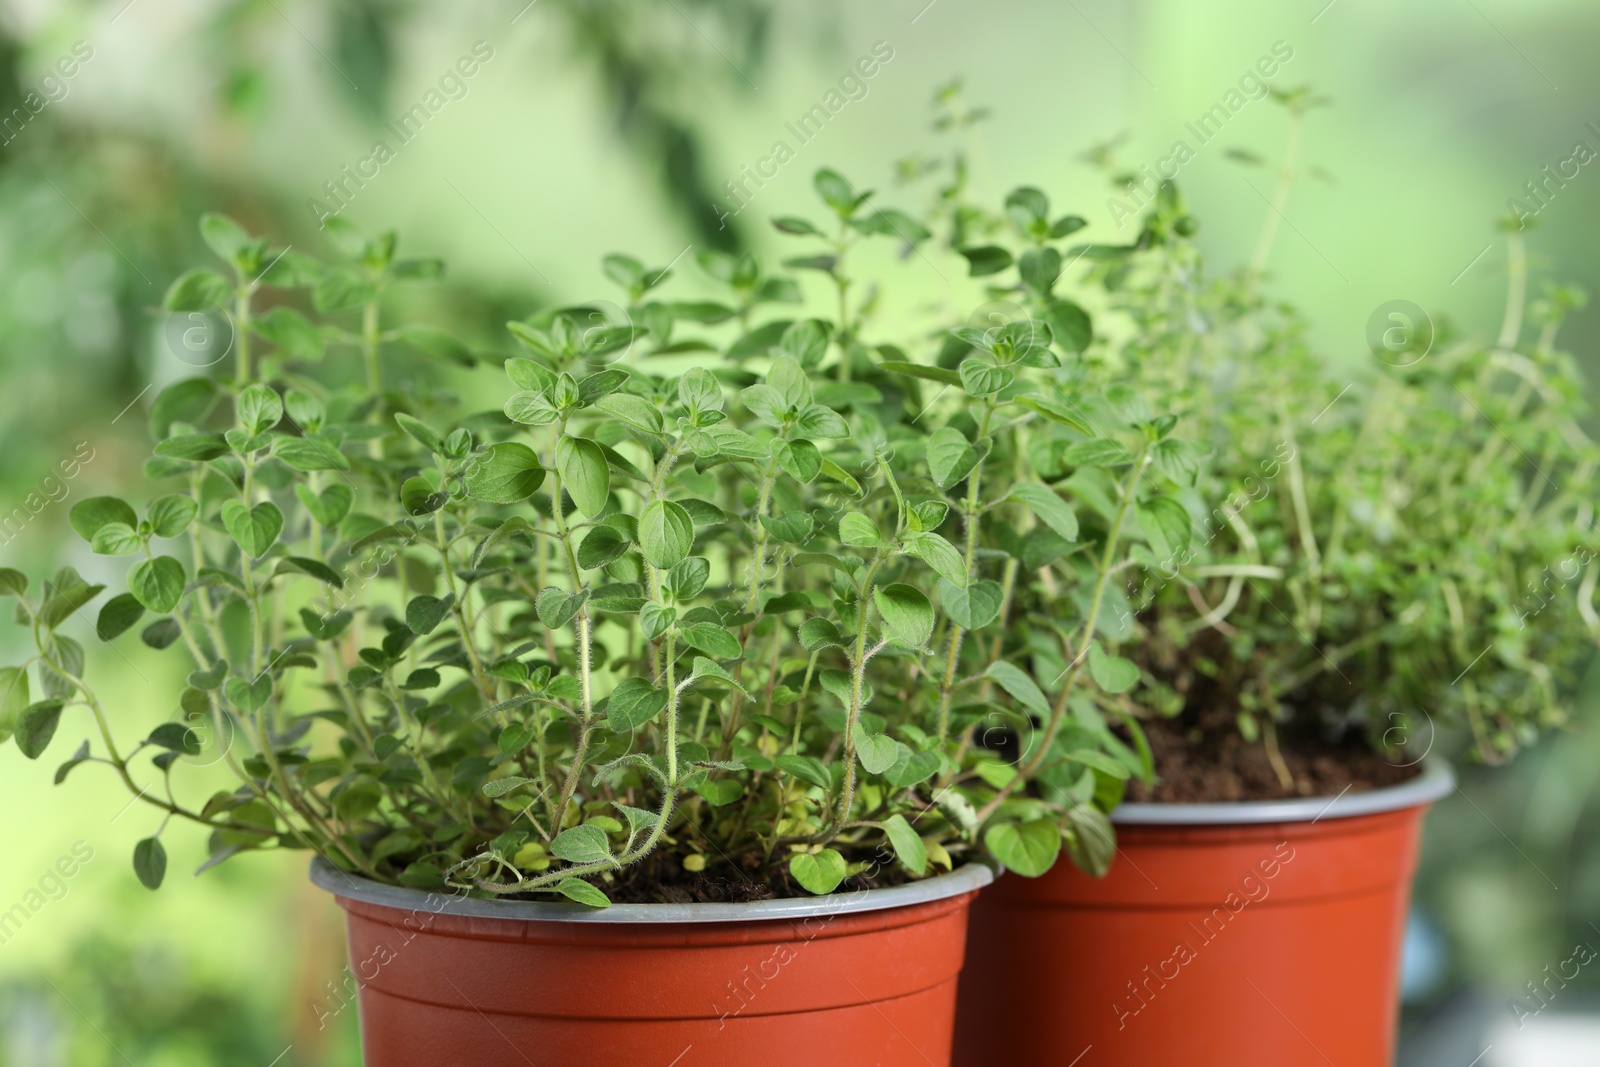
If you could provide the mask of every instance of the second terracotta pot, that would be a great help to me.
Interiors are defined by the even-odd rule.
[[[969,902],[992,875],[981,865],[895,888],[814,898],[737,904],[615,905],[602,911],[561,904],[465,899],[387,886],[345,874],[318,860],[312,880],[335,895],[348,916],[350,972],[323,1010],[358,999],[366,1067],[741,1067],[752,1063],[770,1067],[947,1067],[957,979],[962,964]]]
[[[1451,791],[1454,777],[1442,764],[1397,787],[1320,799],[1207,805],[1126,805],[1117,811],[1118,854],[1107,877],[1096,880],[1063,861],[1040,879],[1003,876],[972,911],[967,969],[962,975],[955,1058],[956,1067],[1025,1064],[1041,1067],[1142,1067],[1171,1061],[1197,1067],[1261,1064],[1273,1067],[1385,1067],[1392,1063],[1402,937],[1422,818],[1428,804]]]

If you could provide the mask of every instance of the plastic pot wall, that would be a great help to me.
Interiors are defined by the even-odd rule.
[[[955,1060],[957,1067],[1022,1064],[1086,1067],[1142,1067],[1170,1061],[1201,1067],[1269,1064],[1275,1067],[1386,1067],[1391,1064],[1397,1014],[1400,950],[1421,825],[1427,804],[1453,787],[1448,769],[1437,768],[1399,788],[1323,800],[1231,805],[1130,805],[1118,811],[1118,854],[1109,875],[1098,880],[1063,862],[1039,879],[1002,876],[972,911],[967,968],[962,977]]]
[[[344,875],[319,862],[312,875],[347,911],[351,977],[358,1000],[366,1067],[437,1067],[457,1063],[483,1067],[729,1067],[749,1065],[920,1067],[949,1065],[957,975],[963,963],[968,905],[991,874],[979,866],[903,887],[814,899],[702,905],[619,905],[599,911],[561,905],[470,900],[389,887]]]

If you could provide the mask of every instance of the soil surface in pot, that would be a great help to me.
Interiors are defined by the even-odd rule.
[[[1158,782],[1154,787],[1132,782],[1126,798],[1132,802],[1207,803],[1338,795],[1348,787],[1350,792],[1362,792],[1398,784],[1420,773],[1420,766],[1401,766],[1373,751],[1358,732],[1341,743],[1331,743],[1322,736],[1282,732],[1278,740],[1282,758],[1293,780],[1293,788],[1285,788],[1275,772],[1264,744],[1246,742],[1229,716],[1214,722],[1195,723],[1179,718],[1143,722],[1153,753]],[[1403,755],[1399,759],[1406,762],[1415,757]]]
[[[772,899],[814,897],[790,878],[786,862],[762,870],[760,855],[735,856],[733,863],[712,863],[705,871],[688,871],[682,867],[680,856],[662,851],[652,861],[634,865],[619,873],[616,881],[608,883],[591,879],[615,903],[739,903]],[[898,866],[882,867],[871,878],[862,874],[845,879],[834,892],[838,893],[889,887],[911,880]]]

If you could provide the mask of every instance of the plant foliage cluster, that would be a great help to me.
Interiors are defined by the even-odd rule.
[[[198,376],[166,387],[152,404],[148,500],[95,497],[73,506],[70,523],[97,554],[131,558],[125,588],[101,602],[93,629],[107,643],[129,632],[188,661],[174,717],[130,747],[115,740],[118,705],[85,680],[85,652],[66,624],[105,590],[67,567],[35,591],[18,571],[0,572],[37,649],[29,662],[0,670],[0,735],[38,759],[65,719],[95,732],[57,772],[58,783],[83,762],[109,766],[160,821],[133,856],[139,878],[154,888],[166,872],[162,835],[174,818],[210,829],[212,862],[258,848],[313,849],[339,867],[384,881],[576,900],[665,899],[703,880],[745,881],[778,895],[929,875],[982,856],[1037,876],[1065,853],[1099,873],[1115,854],[1109,818],[1130,780],[1155,778],[1142,723],[1221,705],[1271,748],[1279,722],[1323,716],[1391,745],[1392,716],[1423,708],[1468,722],[1484,755],[1502,753],[1559,714],[1564,673],[1582,656],[1570,615],[1593,625],[1594,569],[1578,563],[1573,597],[1526,584],[1587,544],[1595,450],[1579,429],[1576,374],[1552,344],[1569,293],[1539,305],[1543,332],[1524,350],[1513,324],[1489,350],[1459,342],[1341,392],[1309,356],[1294,312],[1260,298],[1258,273],[1207,279],[1176,188],[1154,190],[1139,237],[1129,245],[1077,244],[1084,221],[1023,186],[993,212],[971,202],[961,156],[905,164],[904,175],[948,174],[928,212],[895,211],[830,169],[815,174],[819,213],[773,220],[798,250],[774,272],[749,255],[701,252],[697,284],[619,254],[603,262],[623,301],[552,308],[508,325],[515,355],[491,358],[420,324],[388,322],[400,286],[440,276],[437,260],[399,258],[393,233],[369,239],[335,218],[328,261],[276,248],[220,215],[202,219],[202,237],[227,268],[185,273],[166,294],[172,312],[227,311],[236,330],[233,381]],[[871,246],[962,267],[987,289],[978,312],[885,342],[880,301],[902,268],[871,272]],[[503,407],[474,413],[440,390],[383,387],[386,355],[400,344],[498,382]],[[176,771],[221,760],[240,784],[195,803]],[[360,360],[364,381],[333,387],[328,366]],[[945,95],[949,127],[976,120]],[[829,298],[807,305],[802,277]]]
[[[209,826],[215,858],[264,847],[314,848],[337,865],[405,885],[460,884],[495,893],[555,892],[591,904],[631,866],[658,863],[824,893],[868,868],[882,877],[921,877],[986,850],[1017,870],[1043,872],[1065,846],[1083,865],[1103,870],[1110,850],[1108,812],[1128,778],[1152,773],[1136,741],[1121,740],[1085,693],[1126,690],[1138,672],[1096,637],[1115,569],[1152,535],[1183,539],[1174,493],[1193,479],[1193,451],[1126,389],[1082,396],[1087,314],[1052,293],[1075,217],[1052,218],[1036,189],[1013,193],[1007,211],[1029,248],[1004,269],[1036,317],[943,333],[943,367],[864,338],[870,301],[846,264],[861,242],[926,243],[923,224],[824,170],[815,179],[830,224],[782,218],[778,229],[821,247],[788,263],[831,280],[837,317],[805,317],[794,277],[721,252],[698,257],[721,300],[667,298],[668,271],[610,255],[604,269],[625,293],[627,322],[607,323],[593,306],[550,310],[509,326],[520,352],[506,361],[503,411],[464,414],[438,398],[382,390],[382,351],[401,342],[453,361],[478,361],[449,337],[380,318],[388,287],[438,275],[437,262],[396,258],[393,234],[370,240],[333,225],[344,259],[326,264],[274,248],[219,215],[202,220],[202,234],[232,274],[196,269],[173,283],[166,306],[180,313],[228,307],[238,332],[234,382],[197,377],[166,387],[152,407],[154,495],[141,509],[115,496],[79,501],[71,524],[98,554],[133,557],[125,589],[99,607],[97,637],[110,642],[129,630],[192,661],[177,715],[130,749],[113,741],[115,710],[83,678],[84,651],[62,625],[104,590],[65,569],[33,596],[17,571],[4,578],[38,644],[34,660],[6,671],[7,722],[25,756],[41,755],[63,716],[85,708],[100,734],[64,764],[106,763],[163,816]],[[179,802],[173,771],[220,757],[242,781],[198,805]],[[364,357],[366,386],[328,389],[314,372],[326,349]],[[148,885],[162,880],[160,830],[140,844],[134,865]],[[1051,485],[1069,470],[1096,490],[1086,506]],[[316,322],[278,290],[306,289]],[[159,785],[135,775],[138,756],[152,756]],[[1069,413],[1094,403],[1104,434]]]
[[[1247,741],[1262,743],[1286,791],[1297,788],[1278,750],[1279,731],[1333,743],[1357,733],[1396,766],[1412,766],[1439,742],[1495,763],[1565,720],[1572,693],[1594,655],[1600,624],[1595,608],[1594,493],[1600,450],[1584,428],[1591,418],[1582,373],[1556,342],[1563,320],[1586,300],[1575,288],[1551,286],[1530,302],[1523,225],[1506,221],[1507,297],[1500,331],[1491,343],[1437,329],[1419,308],[1378,310],[1370,354],[1336,367],[1312,353],[1297,309],[1263,295],[1257,267],[1217,279],[1206,275],[1176,188],[1165,184],[1153,196],[1138,254],[1086,273],[1103,293],[1101,322],[1119,318],[1127,328],[1094,365],[1102,380],[1132,382],[1158,408],[1176,413],[1203,454],[1192,544],[1124,583],[1142,685],[1127,698],[1142,716],[1173,716],[1188,724],[1232,719]],[[1296,125],[1318,100],[1296,90],[1275,95]],[[1284,203],[1296,175],[1292,158],[1281,171],[1274,203]],[[1275,229],[1270,218],[1256,260],[1263,263]]]

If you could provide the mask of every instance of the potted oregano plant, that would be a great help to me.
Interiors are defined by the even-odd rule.
[[[1261,291],[1268,237],[1251,269],[1220,278],[1206,276],[1180,196],[1169,182],[1153,192],[1138,240],[1082,271],[1083,300],[1103,308],[1106,336],[1090,353],[1091,374],[1135,386],[1154,403],[1180,414],[1201,448],[1188,545],[1144,560],[1125,576],[1121,647],[1139,676],[1113,703],[1143,726],[1157,772],[1114,813],[1120,853],[1101,880],[1062,868],[1035,882],[1004,879],[973,918],[956,1062],[1027,1061],[1094,1048],[1084,1063],[1143,1065],[1180,1046],[1194,1063],[1391,1063],[1398,1006],[1399,952],[1425,807],[1453,788],[1445,750],[1493,764],[1561,722],[1578,675],[1594,654],[1593,488],[1600,452],[1580,426],[1588,410],[1581,375],[1555,344],[1561,320],[1582,296],[1559,287],[1529,308],[1521,225],[1506,223],[1509,285],[1503,326],[1492,342],[1443,335],[1417,307],[1383,307],[1374,318],[1372,360],[1348,371],[1330,368],[1312,354],[1298,313]],[[1281,96],[1296,123],[1311,100],[1298,92]],[[1095,958],[1095,967],[1062,966],[1067,951]],[[1016,1026],[990,1025],[1002,1002]],[[1297,163],[1286,163],[1279,204]]]
[[[153,400],[148,490],[79,501],[70,522],[96,554],[130,560],[125,586],[99,605],[94,636],[111,643],[130,633],[189,662],[173,718],[131,745],[118,737],[122,708],[90,682],[76,623],[106,588],[67,567],[36,588],[17,570],[0,571],[36,653],[4,671],[0,735],[37,760],[60,732],[90,732],[56,778],[103,766],[124,781],[152,822],[132,861],[145,886],[163,883],[172,827],[206,827],[212,865],[250,851],[299,850],[347,911],[367,1062],[375,1067],[471,1054],[483,1063],[670,1062],[693,1045],[697,1063],[809,1063],[818,1033],[876,1063],[947,1063],[968,904],[995,864],[1042,875],[1064,850],[1093,870],[1108,861],[1111,810],[1130,778],[1150,779],[1149,749],[1133,716],[1103,716],[1085,693],[1125,691],[1139,670],[1100,641],[1131,560],[1166,543],[1135,514],[1175,521],[1196,463],[1172,416],[1088,374],[1080,354],[1092,335],[1082,308],[1051,293],[1062,263],[1051,244],[1083,225],[1028,189],[1007,207],[1040,247],[1022,257],[1028,307],[952,330],[943,311],[922,331],[886,341],[878,310],[896,279],[863,277],[855,249],[870,240],[917,252],[930,229],[825,169],[814,178],[827,223],[784,217],[777,230],[815,248],[785,264],[814,282],[723,252],[696,255],[702,277],[668,297],[671,272],[616,254],[603,261],[623,300],[550,308],[509,324],[509,359],[400,318],[409,284],[437,279],[443,267],[327,219],[336,254],[324,263],[208,215],[200,231],[226,270],[196,269],[172,284],[167,309],[232,324],[231,376],[180,380]],[[184,783],[188,763],[226,763],[238,786],[199,798]],[[1101,489],[1084,513],[1052,485],[1070,470]],[[492,388],[495,408],[467,410],[455,390]],[[1073,413],[1086,404],[1099,413],[1099,432]]]

